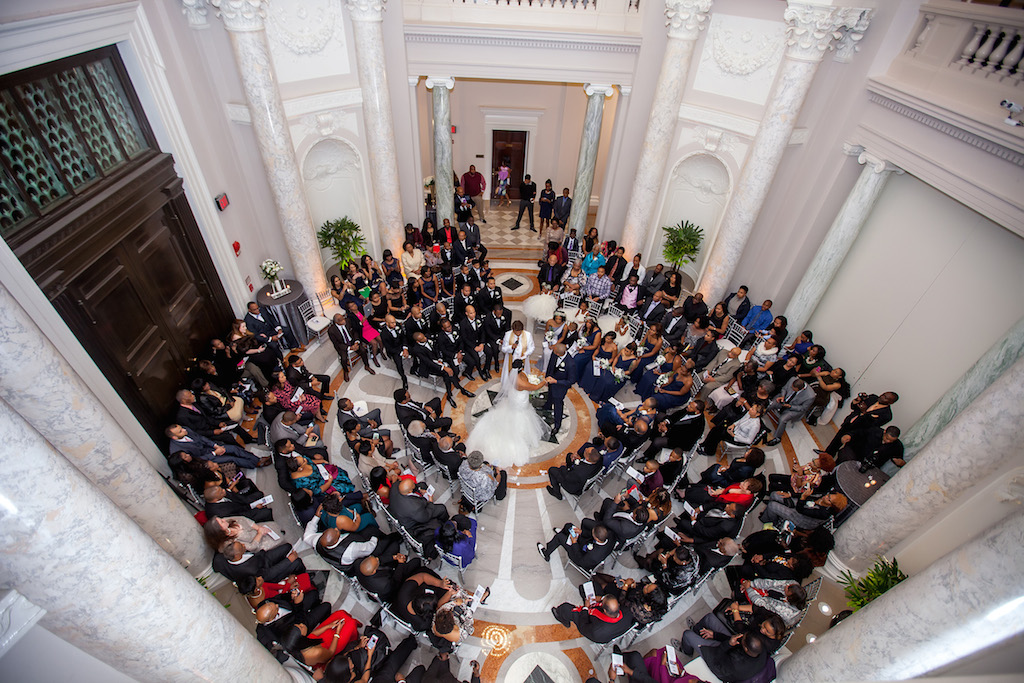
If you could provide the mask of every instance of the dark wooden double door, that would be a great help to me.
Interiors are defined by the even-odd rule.
[[[158,154],[86,201],[61,224],[48,231],[50,239],[15,247],[15,252],[122,398],[158,444],[164,443],[163,430],[173,417],[174,392],[187,384],[187,370],[212,337],[224,336],[232,318],[228,303],[188,205],[170,155]]]
[[[508,192],[509,197],[514,200],[519,199],[519,188],[524,176],[528,132],[522,131],[494,130],[492,134],[492,174],[491,187],[497,187],[498,181],[498,170],[503,163],[508,163],[510,170],[510,180]]]

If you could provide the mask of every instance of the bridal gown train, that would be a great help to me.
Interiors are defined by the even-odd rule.
[[[530,392],[517,390],[515,386],[515,374],[510,374],[510,379],[496,399],[493,407],[478,420],[468,437],[466,444],[468,453],[478,449],[489,463],[502,468],[525,465],[549,428],[530,403]]]

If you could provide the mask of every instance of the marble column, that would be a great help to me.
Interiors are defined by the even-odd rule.
[[[704,28],[713,0],[665,0],[668,36],[639,160],[634,178],[621,241],[627,255],[643,250],[655,219],[654,210],[659,194],[694,49],[699,33]]]
[[[783,15],[787,24],[787,48],[769,98],[767,108],[723,217],[698,288],[704,295],[705,301],[719,301],[723,299],[793,132],[801,109],[815,74],[825,53],[840,35],[839,29],[862,20],[863,9],[814,5],[790,1]]]
[[[362,95],[363,122],[366,129],[366,143],[370,159],[371,181],[382,249],[390,249],[396,254],[400,254],[404,236],[398,166],[390,94],[388,87],[384,51],[382,24],[385,0],[344,0],[352,23],[355,53]]]
[[[858,510],[837,530],[835,547],[829,557],[830,567],[858,572],[870,566],[878,555],[883,555],[924,525],[944,508],[958,499],[965,491],[997,469],[1002,463],[1012,458],[1020,459],[1020,425],[1024,423],[1024,403],[1021,399],[1021,388],[1024,384],[1024,358],[1020,358],[954,418]]]
[[[893,173],[902,174],[902,170],[891,164],[870,154],[862,146],[844,146],[845,153],[856,156],[864,168],[827,233],[811,264],[805,273],[785,311],[791,329],[797,334],[806,327],[808,321],[842,264],[888,180]]]
[[[1024,629],[1024,513],[1018,512],[896,586],[782,662],[777,679],[780,683],[846,681],[904,680],[916,678],[1020,634]]]
[[[296,279],[301,283],[308,298],[327,292],[328,286],[315,230],[309,209],[299,168],[272,61],[270,48],[264,26],[266,0],[210,0],[228,31],[249,110],[252,123]]]
[[[0,429],[6,446],[0,453],[0,587],[14,589],[47,612],[39,623],[66,641],[139,681],[168,682],[235,680],[268,683],[286,683],[292,680],[280,665],[231,614],[48,443],[5,401],[0,399]]]
[[[171,556],[197,576],[209,569],[212,556],[192,515],[113,417],[5,287],[0,287],[0,395],[52,445]]]
[[[417,195],[416,226],[420,227],[425,217],[425,211],[422,164],[420,147],[418,143],[420,131],[419,122],[418,91],[419,76],[409,76],[408,81],[409,86],[410,118],[412,125],[412,139],[415,143],[411,152],[413,161],[412,177],[414,178]]]
[[[455,223],[454,216],[454,192],[453,159],[449,92],[454,86],[454,78],[433,76],[427,78],[425,82],[427,89],[432,91],[434,175],[436,199],[437,227],[443,226],[443,220],[447,218],[454,227]]]
[[[958,380],[914,425],[901,436],[905,450],[904,460],[911,460],[938,433],[1008,368],[1024,356],[1024,319],[1021,319],[972,366]]]
[[[609,211],[614,211],[615,201],[613,188],[618,187],[620,182],[617,173],[619,168],[628,113],[632,86],[618,85],[618,96],[616,104],[609,151],[607,157],[606,170],[600,196],[596,224],[599,230],[603,232],[608,224]],[[555,186],[556,195],[560,195],[560,189]],[[623,197],[621,201],[628,201],[628,197]]]
[[[604,100],[615,92],[612,85],[586,84],[584,89],[588,99],[585,115],[573,191],[573,199],[566,234],[572,229],[576,229],[579,236],[585,234],[587,217],[589,209],[603,119]]]

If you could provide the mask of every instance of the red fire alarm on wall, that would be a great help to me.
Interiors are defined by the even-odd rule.
[[[457,130],[455,125],[452,125],[451,128],[451,132],[452,134],[456,134]]]
[[[224,211],[227,207],[229,205],[229,201],[226,193],[221,193],[215,197],[215,202],[217,207],[220,211]]]

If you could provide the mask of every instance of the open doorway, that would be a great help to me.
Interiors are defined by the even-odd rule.
[[[502,163],[508,163],[510,170],[508,195],[511,200],[519,200],[519,187],[525,171],[528,131],[492,130],[491,179],[492,197],[494,189],[498,187],[498,172]]]

